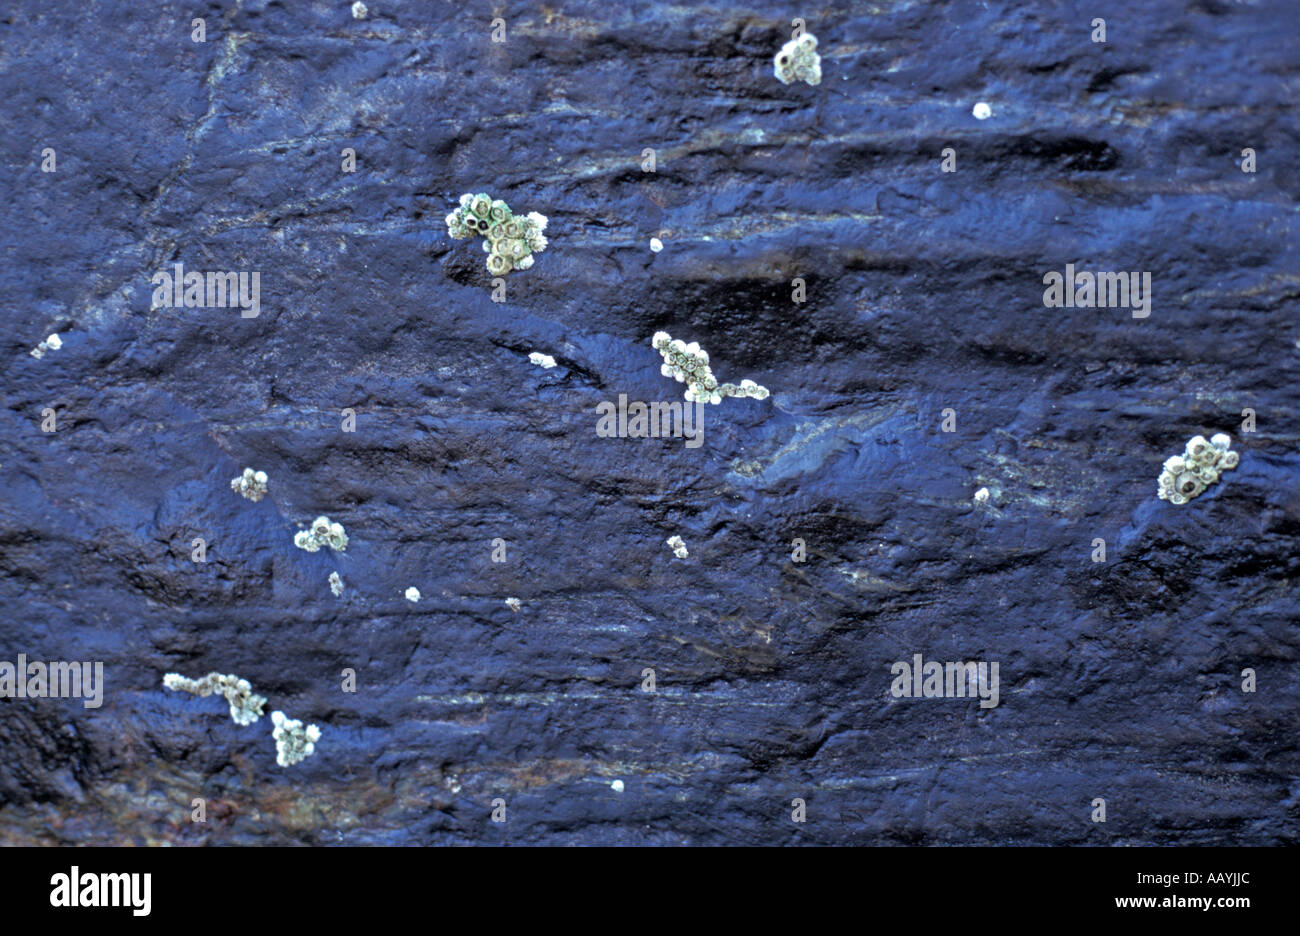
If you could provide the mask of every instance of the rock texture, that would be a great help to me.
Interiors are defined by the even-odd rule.
[[[0,699],[0,843],[1269,844],[1294,841],[1300,821],[1297,418],[1300,377],[1296,6],[1230,2],[882,4],[824,7],[515,2],[465,6],[377,0],[358,21],[347,3],[99,4],[15,0],[0,18],[5,329],[0,443],[0,659],[103,660],[107,687],[98,710],[73,699]],[[707,348],[718,374],[753,377],[773,394],[708,408],[704,443],[596,436],[599,402],[682,398],[648,341],[659,328]],[[479,190],[550,217],[550,248],[495,301],[481,249],[448,239],[443,219],[461,193]],[[279,768],[268,722],[235,726],[219,701],[163,690],[166,672],[239,674],[276,709],[321,729],[314,756]],[[999,661],[1001,703],[892,697],[892,662],[925,659]],[[1160,463],[1194,434],[1230,433],[1241,464],[1203,496],[1180,508],[1156,499]],[[180,262],[190,271],[259,271],[261,310],[153,307],[151,276]],[[1076,269],[1151,272],[1153,310],[1044,308],[1044,273]],[[780,85],[771,64],[798,15],[819,38],[823,83]],[[293,534],[322,513],[347,527],[347,553],[296,550]],[[229,487],[248,464],[268,473],[269,495],[251,504]],[[64,345],[38,361],[29,350],[54,331]],[[686,560],[663,546],[675,534],[690,545]],[[1106,43],[1090,40],[1095,16],[1107,17]]]

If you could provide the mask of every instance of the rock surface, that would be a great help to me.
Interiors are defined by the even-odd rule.
[[[1295,840],[1300,821],[1297,416],[1300,376],[1296,7],[1207,1],[1139,4],[901,3],[823,7],[498,3],[506,41],[494,44],[488,8],[376,1],[358,21],[346,2],[183,5],[16,0],[0,20],[6,329],[0,464],[0,659],[104,661],[105,701],[0,699],[0,843],[1271,844]],[[720,380],[755,379],[773,394],[708,408],[703,443],[597,436],[601,401],[682,399],[648,340],[659,328],[705,347]],[[550,248],[495,301],[479,246],[448,239],[443,219],[461,193],[483,191],[549,217]],[[322,729],[313,757],[280,769],[268,719],[236,727],[221,700],[164,691],[162,674],[243,676],[274,708]],[[1001,703],[892,697],[892,663],[924,659],[998,661]],[[1119,308],[1044,308],[1044,273],[1078,269],[1152,273],[1150,317]],[[178,262],[192,271],[258,271],[261,309],[153,307],[151,277]],[[1159,466],[1194,434],[1230,433],[1241,465],[1182,508],[1156,500]],[[820,39],[822,85],[780,85],[771,68],[795,15]],[[347,527],[346,553],[296,550],[292,535],[323,513]],[[269,495],[252,504],[229,489],[247,464],[268,472]],[[37,361],[28,351],[54,331],[64,346]],[[1093,16],[1107,16],[1107,42],[1091,41]],[[207,823],[189,821],[194,797],[206,800]]]

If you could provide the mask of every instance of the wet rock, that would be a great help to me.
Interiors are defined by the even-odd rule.
[[[1249,4],[1161,2],[1128,9],[1092,42],[1093,13],[1013,3],[881,6],[876,12],[567,3],[562,8],[505,10],[505,42],[493,42],[489,13],[409,3],[280,4],[255,0],[230,9],[19,2],[5,13],[3,282],[8,308],[0,479],[0,646],[33,659],[103,661],[105,704],[89,710],[76,699],[0,699],[0,841],[120,843],[1275,843],[1294,840],[1300,523],[1294,125],[1295,9]],[[701,447],[676,438],[600,438],[595,429],[600,402],[682,400],[648,340],[660,329],[707,348],[717,373],[750,376],[772,395],[708,408]],[[448,239],[444,219],[461,193],[481,190],[549,217],[549,248],[500,295],[476,246]],[[322,729],[314,755],[284,771],[270,735],[161,685],[169,671],[239,673],[278,709]],[[1193,434],[1230,433],[1241,464],[1188,506],[1155,498],[1160,463]],[[924,660],[998,662],[1001,700],[894,698],[892,665]],[[1150,272],[1152,309],[1044,307],[1044,275],[1065,269]],[[180,262],[187,271],[259,273],[259,307],[156,304],[152,277]],[[771,70],[796,14],[818,35],[823,82],[782,86]],[[347,553],[296,550],[292,534],[323,514],[347,527]],[[260,503],[231,497],[230,479],[251,464],[275,480]],[[546,371],[517,363],[540,347],[558,364]],[[54,332],[63,348],[36,361],[29,349]],[[691,544],[687,562],[663,547],[672,534]],[[336,570],[348,583],[341,599],[321,585]],[[191,41],[193,16],[206,15],[206,42]]]

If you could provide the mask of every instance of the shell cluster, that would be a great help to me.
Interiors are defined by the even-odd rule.
[[[668,333],[660,331],[653,336],[651,344],[662,356],[664,362],[660,372],[688,385],[684,395],[687,402],[696,402],[718,404],[723,397],[750,397],[761,400],[769,396],[769,391],[751,380],[742,380],[740,384],[719,384],[709,368],[709,356],[696,342],[687,344],[679,340],[674,340]]]
[[[284,768],[300,762],[315,751],[315,743],[320,737],[320,729],[313,724],[304,727],[301,720],[287,718],[282,711],[273,711],[271,715],[274,726],[272,734],[277,746],[277,763]]]
[[[689,552],[682,538],[678,535],[674,535],[666,540],[666,544],[673,550],[674,554],[677,558],[688,558]]]
[[[257,471],[249,467],[244,469],[241,476],[231,479],[231,489],[254,502],[260,501],[268,492],[268,478],[265,472]]]
[[[241,726],[255,723],[261,715],[266,698],[252,692],[250,682],[235,676],[213,672],[198,680],[190,679],[175,673],[166,673],[163,680],[164,688],[189,692],[204,697],[217,693],[223,696],[228,702],[232,719]]]
[[[231,718],[239,725],[248,725],[257,721],[263,713],[262,708],[268,699],[252,692],[250,683],[240,677],[213,672],[199,680],[191,679],[175,673],[164,674],[163,684],[166,689],[185,691],[204,697],[214,694],[221,694],[229,702]],[[320,737],[320,732],[316,725],[309,725],[304,729],[301,721],[289,719],[280,711],[273,711],[271,715],[274,726],[272,734],[277,746],[277,763],[284,768],[297,763],[313,753],[315,743]]]
[[[542,252],[547,246],[547,239],[543,233],[549,220],[538,212],[530,212],[524,216],[516,216],[504,201],[481,194],[462,194],[458,209],[445,216],[449,234],[453,239],[466,239],[478,236],[484,236],[483,249],[488,253],[487,267],[490,274],[497,276],[516,270],[526,270],[532,266],[535,254]]]
[[[810,33],[805,32],[797,38],[787,42],[775,56],[775,76],[784,84],[789,84],[800,79],[811,85],[819,85],[821,78],[820,57],[816,51],[817,39]]]
[[[323,545],[340,552],[345,551],[348,543],[348,538],[342,525],[336,522],[331,522],[327,516],[320,516],[315,519],[309,529],[299,531],[294,538],[295,545],[309,552],[318,552]]]
[[[1166,460],[1158,480],[1158,497],[1176,504],[1184,504],[1196,497],[1219,479],[1221,472],[1235,468],[1239,461],[1239,454],[1229,449],[1231,439],[1227,434],[1215,434],[1208,442],[1203,436],[1196,435],[1187,443],[1183,456],[1174,456]]]
[[[62,341],[60,337],[57,333],[53,333],[31,350],[30,354],[35,358],[39,359],[43,357],[46,351],[51,350],[59,350],[62,346]]]

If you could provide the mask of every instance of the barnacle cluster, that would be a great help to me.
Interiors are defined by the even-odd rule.
[[[175,673],[165,674],[163,680],[164,688],[185,691],[204,697],[214,694],[221,694],[229,702],[231,718],[239,725],[250,725],[260,718],[266,698],[252,692],[249,682],[236,676],[213,672],[198,680],[187,678]],[[314,752],[314,744],[320,737],[320,731],[316,725],[309,725],[304,729],[301,721],[289,719],[280,711],[273,711],[271,715],[274,726],[272,734],[277,746],[277,763],[284,767],[297,763]]]
[[[345,551],[348,543],[348,538],[342,525],[336,522],[331,522],[327,516],[320,516],[315,519],[309,529],[299,531],[294,537],[295,545],[309,552],[318,552],[323,545],[340,552]]]
[[[666,540],[666,544],[673,550],[674,554],[677,558],[687,558],[689,554],[688,550],[682,538],[678,535],[674,535]]]
[[[1183,456],[1174,456],[1166,460],[1158,480],[1158,496],[1175,504],[1184,504],[1200,494],[1219,479],[1221,472],[1235,468],[1239,461],[1239,454],[1229,449],[1231,439],[1227,434],[1215,434],[1208,442],[1203,436],[1196,435],[1187,443]]]
[[[314,753],[315,743],[320,737],[320,729],[314,724],[303,727],[302,721],[288,718],[279,710],[270,713],[274,724],[273,733],[277,748],[277,762],[280,766],[287,767],[297,763]]]
[[[684,395],[686,401],[718,404],[723,397],[751,397],[762,400],[769,396],[769,391],[751,380],[742,380],[740,384],[719,384],[709,368],[709,356],[696,342],[687,344],[679,340],[673,340],[669,334],[660,330],[653,337],[651,343],[664,359],[660,372],[688,385]]]
[[[163,680],[164,688],[185,691],[204,697],[217,693],[223,696],[229,704],[231,717],[239,726],[255,723],[261,715],[266,698],[252,692],[249,682],[236,676],[213,672],[198,680],[190,679],[175,673],[165,674]]]
[[[31,356],[38,359],[42,358],[47,350],[59,350],[62,346],[62,341],[57,333],[53,333],[43,340],[34,348],[30,352]]]
[[[786,43],[776,55],[774,68],[776,77],[784,84],[788,84],[801,79],[810,85],[819,85],[821,78],[820,57],[816,51],[817,39],[810,33],[805,32],[797,38]]]
[[[534,254],[542,252],[547,247],[547,239],[543,233],[549,219],[535,211],[523,216],[516,216],[504,201],[481,194],[462,194],[458,209],[445,216],[449,234],[454,240],[484,236],[483,249],[488,253],[487,269],[495,277],[515,270],[527,270],[534,262]]]
[[[241,475],[231,480],[231,489],[254,502],[260,501],[268,492],[268,478],[265,472],[255,471],[250,467],[246,467]]]

